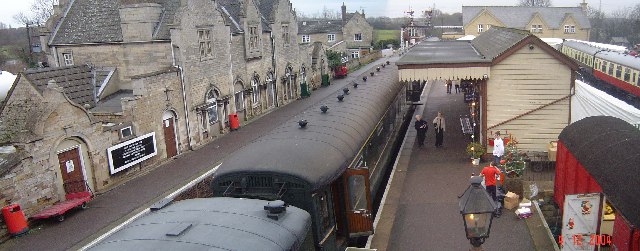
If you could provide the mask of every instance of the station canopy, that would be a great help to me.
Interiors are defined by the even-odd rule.
[[[416,45],[401,58],[397,63],[400,73],[400,80],[406,81],[416,80],[439,79],[481,79],[490,77],[490,70],[491,66],[501,60],[502,56],[511,49],[521,47],[525,43],[545,44],[540,40],[526,31],[516,29],[499,27],[493,27],[470,41],[455,41],[423,42]]]

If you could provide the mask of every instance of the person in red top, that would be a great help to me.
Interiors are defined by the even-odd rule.
[[[486,189],[489,194],[490,194],[494,201],[497,201],[496,192],[496,175],[498,175],[502,172],[497,168],[496,167],[494,162],[491,162],[489,166],[485,166],[480,173],[481,174],[479,175],[484,177]]]

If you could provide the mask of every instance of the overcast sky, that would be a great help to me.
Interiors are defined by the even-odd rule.
[[[408,11],[410,7],[418,12],[434,6],[436,8],[448,13],[461,12],[461,6],[482,5],[498,5],[509,6],[517,4],[518,0],[409,0],[324,0],[320,1],[314,0],[290,0],[297,11],[310,15],[320,13],[324,6],[339,12],[342,2],[345,2],[348,11],[352,12],[363,9],[368,16],[383,16],[396,17],[403,16],[403,12]],[[0,22],[11,25],[15,27],[19,25],[12,17],[20,12],[28,13],[33,0],[0,0]],[[590,6],[599,7],[601,1],[602,10],[606,13],[625,8],[631,7],[638,3],[638,0],[586,0]],[[552,0],[553,6],[560,7],[572,7],[577,6],[583,0]]]

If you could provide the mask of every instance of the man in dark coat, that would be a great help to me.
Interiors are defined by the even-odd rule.
[[[428,128],[428,124],[426,121],[422,120],[422,116],[420,115],[416,115],[416,121],[414,122],[414,126],[417,132],[417,136],[418,146],[421,147],[424,145],[424,141],[426,136],[426,132]]]

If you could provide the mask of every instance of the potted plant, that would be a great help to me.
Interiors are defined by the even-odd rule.
[[[475,165],[479,165],[480,159],[480,158],[485,152],[485,150],[481,143],[477,142],[471,142],[466,146],[466,151],[470,156],[473,161],[472,163]]]

